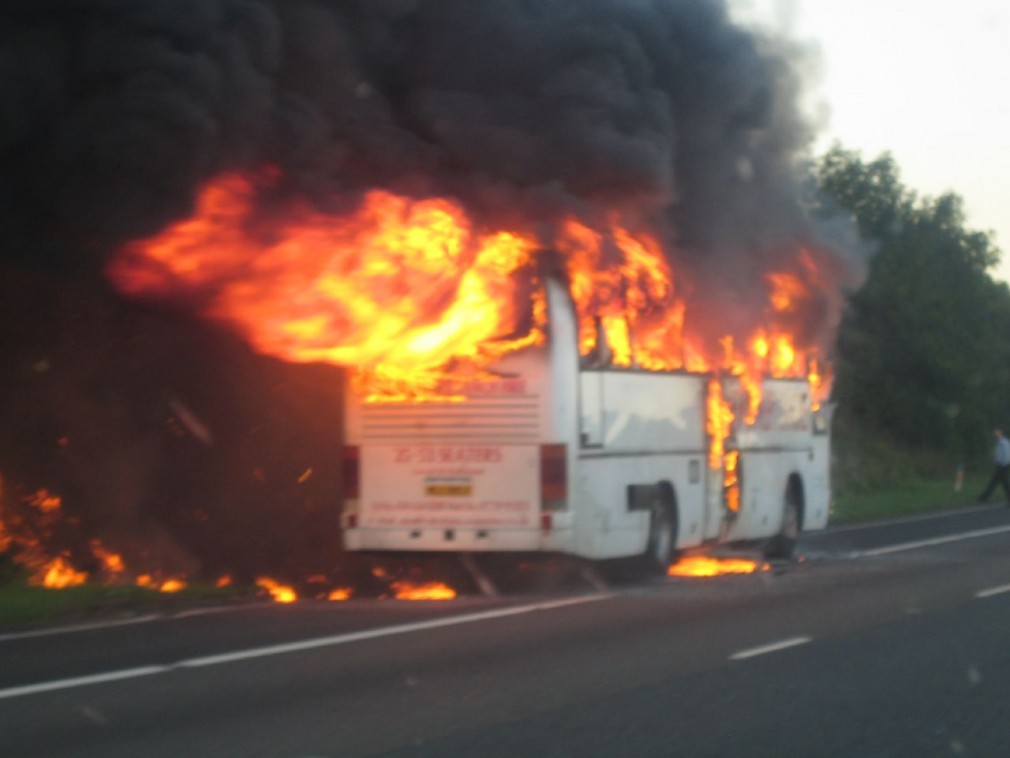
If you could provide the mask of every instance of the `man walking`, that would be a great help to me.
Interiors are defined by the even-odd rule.
[[[993,474],[986,488],[979,498],[979,502],[986,502],[998,484],[1002,486],[1009,502],[1010,500],[1010,441],[1003,434],[1000,428],[994,429],[995,444],[993,455],[995,467]]]

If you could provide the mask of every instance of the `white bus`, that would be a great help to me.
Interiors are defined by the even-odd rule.
[[[546,345],[510,354],[493,367],[494,380],[478,384],[459,401],[427,403],[397,402],[367,403],[350,389],[346,392],[343,536],[346,549],[356,551],[560,552],[595,560],[639,556],[657,570],[665,569],[676,551],[699,545],[763,540],[770,555],[791,556],[799,531],[825,528],[829,509],[830,410],[812,411],[811,388],[804,379],[766,379],[760,411],[752,424],[735,421],[725,444],[733,454],[716,458],[718,469],[709,465],[711,440],[707,415],[710,375],[615,368],[588,368],[578,354],[576,321],[569,294],[559,283],[547,282],[548,330]],[[719,379],[727,399],[744,397],[738,378]]]

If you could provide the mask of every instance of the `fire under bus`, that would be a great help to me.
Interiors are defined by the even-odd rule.
[[[492,367],[490,378],[443,402],[376,401],[353,389],[346,394],[344,542],[351,551],[559,552],[596,560],[639,556],[652,568],[664,571],[676,551],[694,546],[762,541],[769,557],[790,557],[800,531],[825,528],[829,509],[830,405],[815,411],[811,384],[805,379],[764,379],[756,418],[739,411],[720,433],[718,416],[727,408],[745,408],[748,395],[740,377],[614,367],[579,356],[577,320],[566,288],[550,280],[546,285],[548,314],[545,345],[508,354]]]

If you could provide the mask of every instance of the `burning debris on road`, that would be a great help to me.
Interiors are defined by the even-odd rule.
[[[731,558],[702,555],[695,555],[682,557],[668,568],[667,575],[673,577],[713,577],[726,575],[749,574],[770,570],[769,564],[745,558]]]
[[[582,355],[624,366],[721,372],[738,376],[756,415],[761,376],[809,377],[826,397],[831,382],[826,367],[844,288],[859,284],[861,258],[849,225],[818,216],[803,160],[812,135],[797,111],[804,60],[794,45],[738,27],[720,0],[215,0],[37,0],[8,3],[0,13],[0,91],[8,108],[0,127],[0,400],[0,549],[36,578],[52,570],[66,582],[129,573],[165,590],[196,579],[269,582],[273,596],[286,588],[268,576],[331,576],[324,593],[338,600],[354,585],[338,575],[342,370],[382,398],[444,397],[479,378],[494,359],[544,341],[544,278],[564,280],[577,308]],[[723,466],[722,427],[712,430],[714,466]]]

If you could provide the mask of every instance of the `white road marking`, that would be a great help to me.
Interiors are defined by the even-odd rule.
[[[54,627],[21,632],[13,632],[0,635],[0,642],[66,634],[92,631],[151,622],[161,620],[183,619],[198,616],[238,611],[253,608],[261,608],[271,606],[271,601],[261,604],[252,603],[234,606],[220,606],[192,609],[171,614],[157,613],[143,615],[130,618]]]
[[[975,597],[981,599],[1007,593],[1010,593],[1010,584],[1006,585],[986,589],[976,592]]]
[[[249,609],[254,607],[261,608],[265,606],[257,603],[250,603],[250,604],[239,606],[218,606],[202,608],[198,608],[177,612],[166,618],[175,619],[182,619],[207,615],[212,615]],[[272,605],[272,601],[271,603],[264,605]]]
[[[325,647],[425,630],[523,614],[537,611],[553,609],[607,599],[614,595],[607,594],[577,597],[552,602],[502,608],[459,616],[449,617],[346,633],[337,635],[234,652],[182,661],[176,666],[189,668],[216,665],[224,663]]]
[[[911,542],[903,543],[859,551],[854,554],[858,557],[877,556],[966,540],[1010,532],[1010,526],[995,527]]]
[[[57,635],[62,634],[83,632],[136,624],[145,623],[164,617],[159,614],[149,614],[131,618],[112,621],[99,622],[69,626],[49,628],[30,631],[9,633],[0,635],[0,642],[7,641]]]
[[[501,608],[475,613],[396,625],[305,640],[179,661],[173,664],[148,666],[0,689],[0,699],[12,698],[47,692],[159,674],[190,668],[196,668],[339,645],[359,641],[524,614],[610,599],[613,594],[598,594],[548,602]]]
[[[739,651],[729,656],[729,660],[743,660],[805,644],[812,642],[812,637],[802,636],[779,641],[762,646]]]
[[[171,670],[171,666],[147,666],[73,678],[19,686],[0,690],[0,699],[11,698],[88,685],[122,680],[163,673]]]

